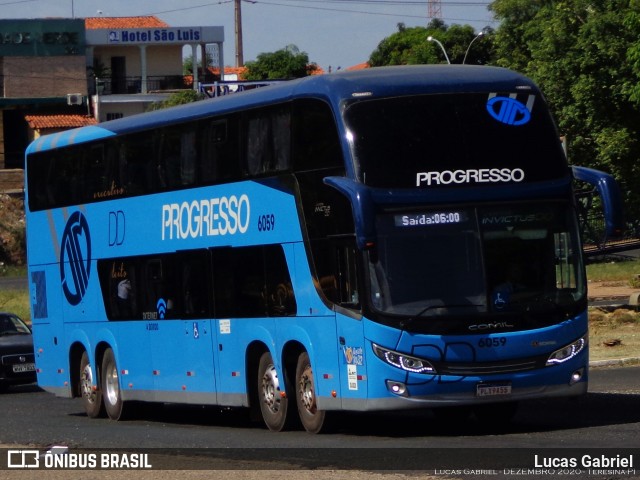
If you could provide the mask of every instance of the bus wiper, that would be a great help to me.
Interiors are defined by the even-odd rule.
[[[400,322],[401,329],[408,326],[416,319],[423,316],[427,312],[431,310],[438,309],[461,308],[469,308],[482,307],[482,304],[453,304],[433,305],[429,305],[421,310],[416,314],[411,316]]]

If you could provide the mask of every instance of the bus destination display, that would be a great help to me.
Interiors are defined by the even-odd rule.
[[[462,211],[450,211],[446,212],[440,212],[418,213],[398,215],[394,215],[394,222],[396,227],[415,227],[436,225],[457,224],[466,222],[468,219],[466,212]]]

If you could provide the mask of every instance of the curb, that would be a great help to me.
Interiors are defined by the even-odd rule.
[[[640,357],[629,357],[627,358],[615,359],[601,360],[593,361],[589,362],[589,366],[595,368],[601,367],[618,366],[628,366],[633,365],[640,364]]]

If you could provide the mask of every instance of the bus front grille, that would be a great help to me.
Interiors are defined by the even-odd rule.
[[[499,362],[460,363],[445,363],[441,364],[436,367],[437,372],[441,375],[470,376],[478,376],[511,373],[528,371],[544,367],[546,359],[529,358],[527,359],[522,359]]]

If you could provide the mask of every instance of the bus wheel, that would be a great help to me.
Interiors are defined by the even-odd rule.
[[[116,365],[115,356],[112,349],[107,349],[104,354],[102,365],[102,384],[103,398],[105,409],[109,418],[113,420],[118,420],[122,418],[123,408],[123,402],[120,389],[118,370]]]
[[[86,414],[91,418],[96,418],[104,415],[104,410],[102,400],[102,395],[99,386],[95,381],[87,352],[83,352],[81,359],[79,371],[79,393],[81,397]]]
[[[262,417],[267,427],[272,431],[280,431],[284,429],[288,419],[288,400],[281,389],[279,377],[271,356],[267,351],[260,358],[258,370],[258,391],[259,403]]]
[[[309,357],[307,352],[303,352],[299,356],[296,369],[296,397],[298,413],[302,424],[306,431],[310,433],[319,433],[325,424],[326,412],[317,408],[317,395],[316,397],[313,373]]]

